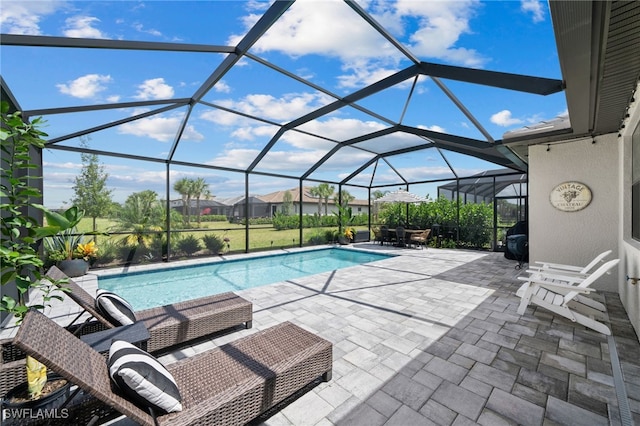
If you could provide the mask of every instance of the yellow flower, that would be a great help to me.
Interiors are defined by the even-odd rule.
[[[349,239],[353,239],[354,233],[354,232],[353,228],[345,228],[344,232],[344,236]]]
[[[83,259],[87,260],[91,257],[96,257],[98,249],[95,244],[95,241],[90,241],[89,243],[83,244],[78,244],[76,251],[77,255]]]

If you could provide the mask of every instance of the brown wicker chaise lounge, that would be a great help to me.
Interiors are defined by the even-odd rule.
[[[155,352],[221,331],[244,323],[248,329],[252,327],[252,303],[233,293],[224,293],[135,312],[136,320],[144,323],[150,334],[150,338],[147,344],[147,351]],[[55,280],[67,279],[64,286],[72,290],[65,294],[108,329],[115,326],[95,308],[95,298],[54,266],[47,272],[47,276]]]
[[[233,293],[225,293],[135,312],[136,319],[144,323],[150,334],[146,347],[149,352],[156,352],[200,338],[243,324],[250,329],[252,325],[252,303]],[[64,286],[72,290],[65,294],[97,320],[84,327],[79,335],[116,327],[95,308],[95,298],[57,268],[53,266],[46,274],[54,280],[66,279]],[[11,339],[0,340],[0,396],[26,380],[24,354],[14,348]]]
[[[176,381],[182,397],[183,411],[157,416],[158,425],[228,425],[245,424],[320,378],[326,381],[331,380],[332,364],[332,343],[289,322],[285,322],[208,351],[166,366]],[[154,425],[153,417],[112,390],[107,364],[103,356],[38,311],[29,311],[13,342],[22,350],[45,364],[52,370],[71,382],[96,399],[142,425]],[[71,401],[68,421],[79,424],[88,409],[86,405],[76,407]],[[92,413],[100,411],[93,407]]]

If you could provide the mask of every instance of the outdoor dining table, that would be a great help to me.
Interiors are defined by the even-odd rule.
[[[405,229],[404,231],[405,233],[404,244],[397,246],[404,247],[408,246],[410,241],[411,241],[411,236],[412,234],[416,234],[424,232],[424,230],[414,229]]]

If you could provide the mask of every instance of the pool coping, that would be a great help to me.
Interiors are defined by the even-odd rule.
[[[200,266],[204,264],[211,264],[220,262],[231,261],[249,260],[250,259],[285,255],[291,253],[298,253],[321,250],[336,249],[352,250],[370,253],[382,254],[386,256],[393,257],[398,255],[391,253],[381,253],[375,250],[369,250],[362,247],[350,245],[329,244],[327,245],[304,247],[296,247],[256,252],[193,258],[182,260],[175,260],[167,262],[163,262],[107,268],[103,269],[91,269],[89,272],[99,277],[132,273],[138,273],[147,271],[177,268],[188,266]]]

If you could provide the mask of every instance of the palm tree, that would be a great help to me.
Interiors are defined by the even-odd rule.
[[[185,224],[188,223],[188,210],[187,206],[190,201],[190,197],[189,193],[190,189],[190,178],[183,177],[174,183],[173,189],[180,194],[182,199],[183,205],[183,222],[186,221]]]
[[[328,214],[328,204],[329,198],[333,195],[334,191],[335,188],[326,183],[323,183],[319,185],[318,186],[319,197],[324,199],[325,207],[325,216],[329,215]]]
[[[200,200],[202,196],[209,197],[211,193],[206,182],[204,178],[198,178],[191,181],[190,184],[190,195],[196,198],[196,207],[198,218],[198,228],[200,227],[201,223]]]
[[[132,232],[125,240],[128,244],[139,245],[147,247],[152,239],[154,232],[162,231],[162,225],[165,215],[163,206],[157,199],[157,193],[150,190],[130,194],[125,202],[119,214],[117,219],[119,223],[117,229]]]
[[[334,202],[335,200],[336,205],[341,205],[342,207],[347,208],[349,203],[355,199],[355,197],[346,190],[341,190],[339,196],[334,197]],[[342,200],[342,204],[339,203],[340,198]]]
[[[322,201],[323,199],[319,187],[313,187],[309,188],[309,194],[313,197],[318,197],[318,216],[321,216]]]

